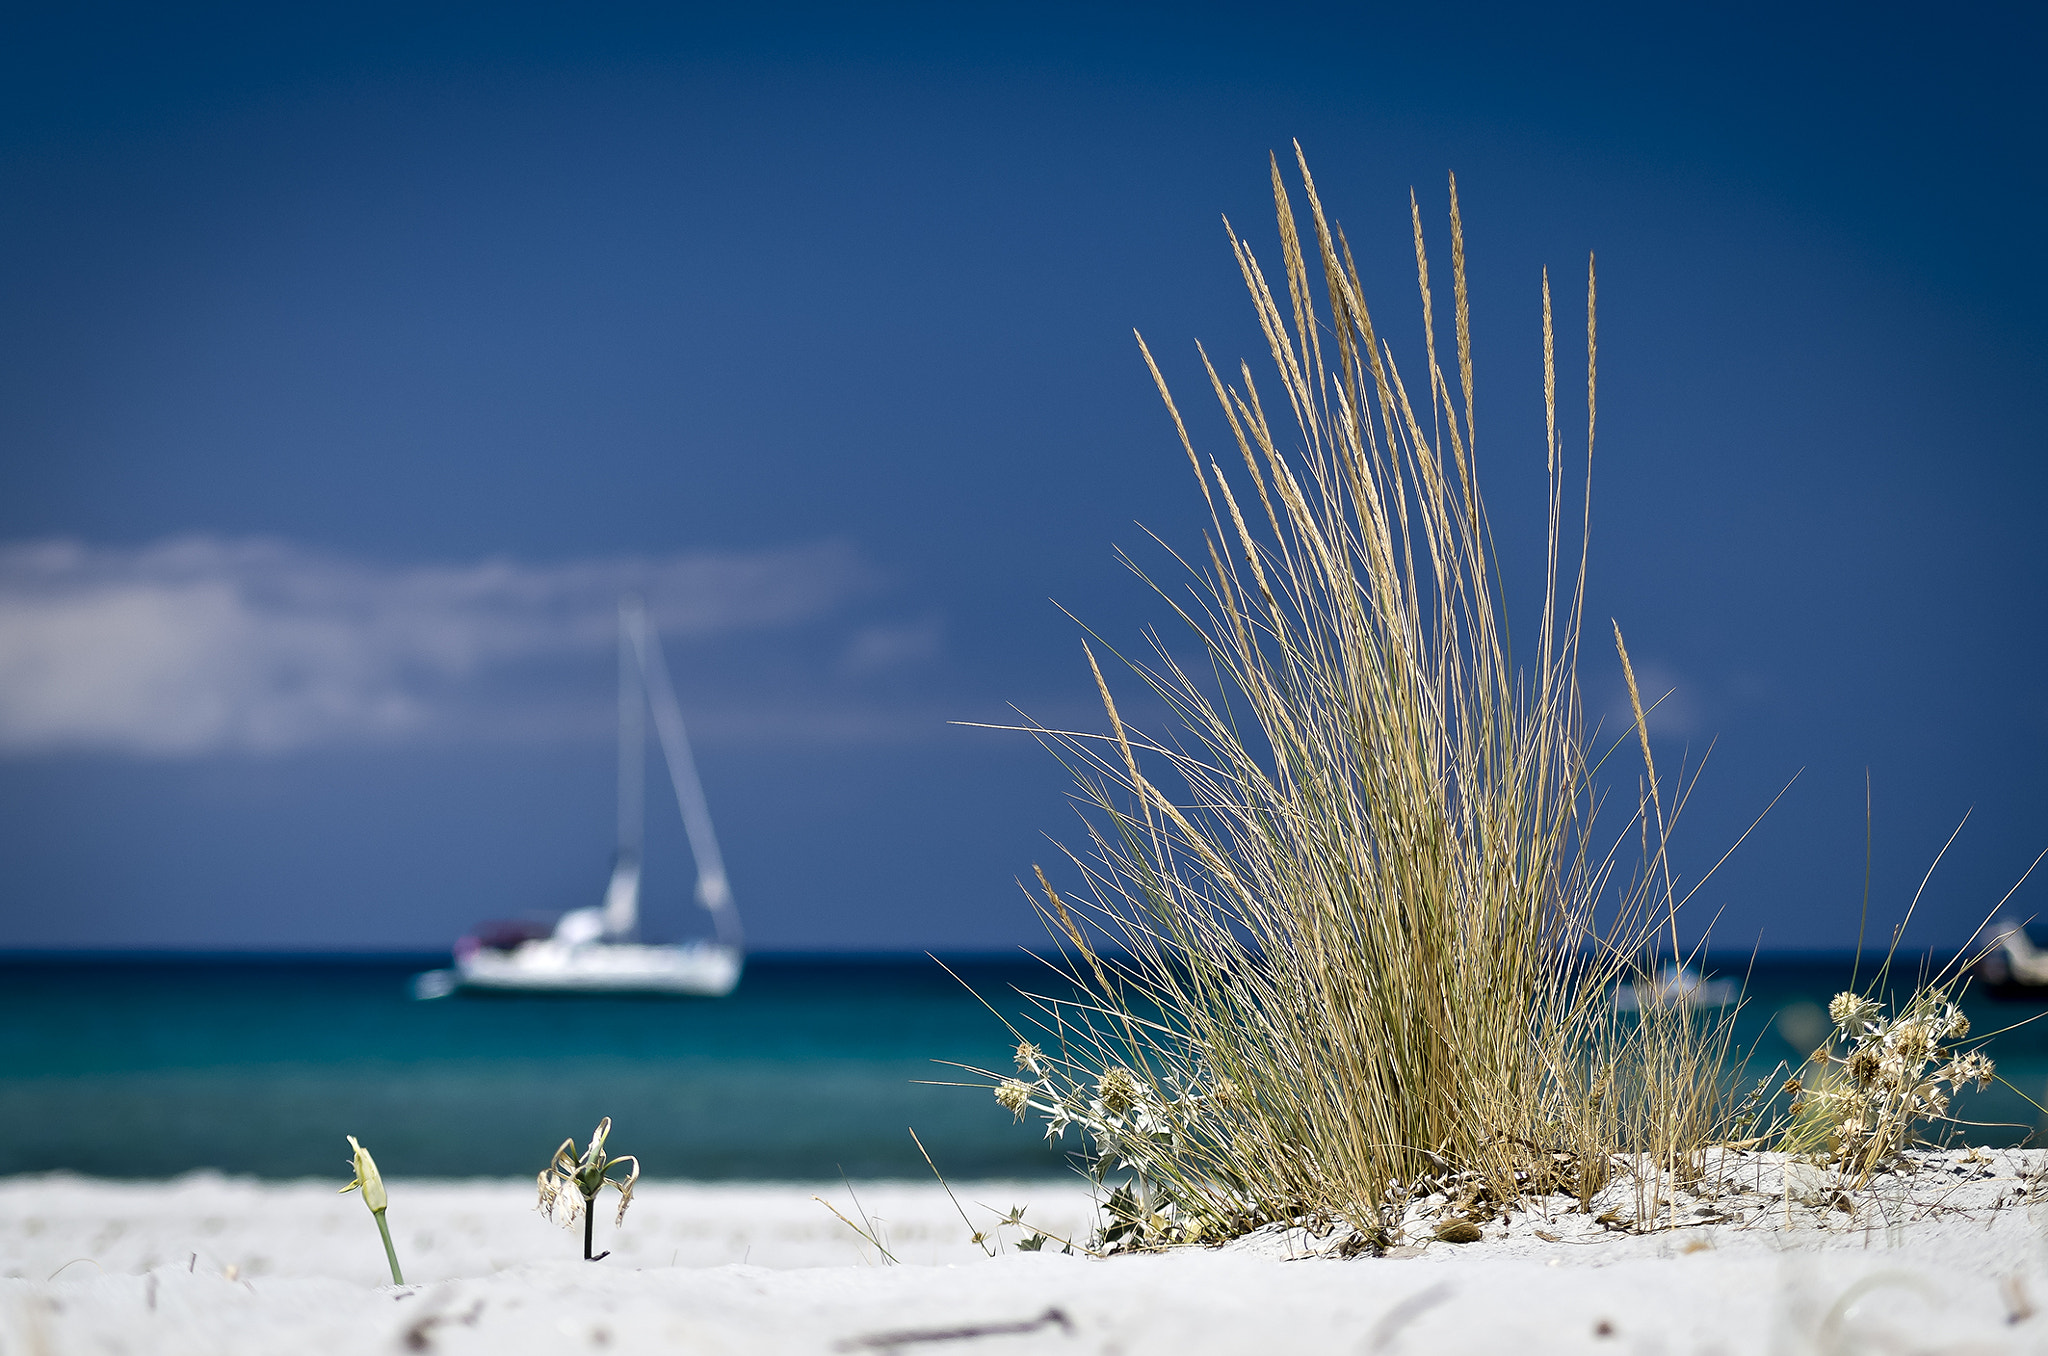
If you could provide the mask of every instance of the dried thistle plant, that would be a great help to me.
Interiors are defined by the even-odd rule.
[[[352,1150],[351,1163],[354,1170],[354,1178],[339,1194],[360,1190],[365,1204],[372,1214],[379,1230],[394,1284],[403,1285],[404,1281],[385,1217],[388,1206],[388,1196],[379,1171],[370,1153],[352,1135],[346,1137]]]
[[[1970,1022],[1953,1000],[1951,984],[1938,982],[1917,987],[1897,1016],[1886,1018],[1882,1002],[1855,992],[1840,992],[1829,1005],[1831,1028],[1827,1041],[1790,1086],[1794,1097],[1783,1147],[1823,1158],[1860,1186],[1885,1162],[1910,1145],[1919,1123],[1947,1119],[1952,1096],[1967,1086],[1986,1087],[1996,1075],[1992,1061],[1979,1050],[1961,1051],[1955,1045],[1969,1036]]]
[[[1995,1065],[1982,1048],[1996,1032],[1980,1036],[1973,1048],[1961,1048],[1972,1028],[1957,1001],[1967,988],[1969,975],[2001,939],[1980,940],[2048,853],[2039,854],[1985,916],[1965,947],[1935,973],[1920,975],[1894,1018],[1876,995],[1886,992],[1904,934],[1936,870],[1967,824],[1967,814],[1933,860],[1892,935],[1882,961],[1866,983],[1837,994],[1828,1006],[1828,1037],[1768,1098],[1752,1094],[1757,1145],[1773,1139],[1781,1150],[1837,1169],[1843,1187],[1861,1190],[1883,1169],[1900,1165],[1902,1151],[1922,1141],[1922,1123],[1956,1120],[1950,1114],[1952,1099],[1967,1087],[1982,1089],[1998,1078]]]
[[[997,1101],[1021,1122],[1029,1113],[1043,1119],[1047,1139],[1063,1139],[1070,1128],[1078,1131],[1082,1140],[1079,1158],[1099,1186],[1112,1171],[1129,1172],[1133,1180],[1115,1187],[1104,1204],[1110,1218],[1096,1241],[1105,1252],[1195,1242],[1219,1232],[1216,1222],[1180,1208],[1159,1183],[1171,1170],[1171,1158],[1184,1149],[1176,1128],[1204,1114],[1203,1101],[1228,1100],[1222,1088],[1203,1093],[1174,1088],[1171,1097],[1142,1082],[1126,1067],[1110,1064],[1088,1084],[1056,1079],[1052,1060],[1033,1042],[1020,1041],[1014,1053],[1018,1072],[1030,1076],[1002,1080],[993,1090]]]
[[[537,1174],[538,1210],[552,1222],[572,1228],[580,1217],[584,1227],[584,1259],[595,1261],[609,1255],[609,1250],[592,1256],[595,1199],[607,1185],[620,1194],[614,1227],[622,1224],[641,1167],[635,1155],[608,1155],[604,1146],[613,1125],[608,1116],[600,1121],[580,1158],[576,1153],[573,1138],[566,1139],[555,1153],[548,1168]],[[612,1167],[628,1163],[633,1166],[623,1179],[607,1175]]]

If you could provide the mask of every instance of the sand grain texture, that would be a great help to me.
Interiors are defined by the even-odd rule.
[[[1168,1353],[1591,1352],[1672,1353],[2048,1352],[2048,1226],[2048,1205],[2034,1202],[2039,1154],[2003,1154],[1990,1161],[1928,1161],[1905,1190],[1847,1212],[1819,1197],[1792,1206],[1728,1194],[1702,1224],[1641,1235],[1596,1228],[1587,1217],[1518,1212],[1489,1222],[1476,1245],[1423,1244],[1413,1257],[1334,1259],[1335,1234],[1273,1227],[1226,1247],[1100,1260],[1049,1253],[982,1256],[942,1191],[926,1184],[855,1184],[901,1265],[887,1265],[810,1198],[814,1190],[853,1214],[846,1186],[647,1184],[620,1231],[601,1215],[597,1243],[614,1255],[593,1265],[576,1258],[578,1239],[538,1219],[527,1183],[392,1182],[391,1226],[412,1286],[390,1287],[372,1223],[358,1202],[325,1183],[263,1184],[198,1175],[166,1183],[113,1183],[58,1176],[0,1181],[0,1356],[68,1356],[72,1353],[522,1353],[631,1352]],[[1054,1230],[1084,1229],[1089,1199],[1077,1185],[955,1184],[973,1216],[1022,1204]],[[1763,1186],[1774,1164],[1753,1160]]]

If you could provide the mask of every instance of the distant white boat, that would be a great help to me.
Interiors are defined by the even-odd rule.
[[[737,985],[745,961],[741,929],[705,799],[660,647],[637,600],[628,598],[620,603],[618,817],[618,844],[612,876],[601,905],[571,910],[550,926],[518,923],[486,924],[456,943],[454,968],[427,972],[414,978],[414,996],[429,1000],[465,990],[527,993],[725,995]],[[697,868],[696,899],[713,917],[716,939],[666,946],[637,941],[644,822],[645,742],[644,715],[650,711]]]
[[[1666,965],[1660,968],[1650,982],[1647,993],[1632,984],[1620,984],[1614,992],[1614,1005],[1620,1011],[1640,1011],[1644,1006],[1723,1007],[1734,1001],[1737,995],[1735,983],[1724,979],[1706,979],[1690,967]]]

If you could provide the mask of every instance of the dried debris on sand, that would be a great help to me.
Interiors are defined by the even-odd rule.
[[[1865,1180],[1783,1153],[1719,1147],[1708,1150],[1696,1172],[1678,1176],[1617,1155],[1602,1187],[1585,1198],[1563,1193],[1533,1194],[1508,1202],[1495,1201],[1478,1174],[1450,1174],[1414,1184],[1392,1204],[1377,1236],[1318,1220],[1270,1225],[1227,1245],[1227,1249],[1280,1257],[1548,1256],[1560,1245],[1602,1245],[1608,1256],[1640,1256],[1744,1243],[1765,1247],[1866,1245],[1875,1232],[1894,1242],[1905,1231],[1925,1232],[1929,1226],[1964,1225],[1983,1231],[2007,1212],[2024,1217],[2029,1206],[2048,1203],[2048,1150],[1972,1148],[1907,1150]]]

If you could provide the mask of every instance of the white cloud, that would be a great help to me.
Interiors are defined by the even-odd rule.
[[[498,720],[523,718],[491,694],[512,675],[606,657],[615,641],[616,602],[628,590],[644,596],[656,627],[673,644],[796,633],[834,619],[878,587],[879,575],[848,545],[828,542],[775,550],[585,560],[538,566],[498,558],[465,565],[384,566],[308,550],[279,540],[188,536],[133,549],[100,548],[62,539],[0,546],[0,752],[97,748],[163,756],[231,750],[274,752],[320,745],[455,736],[476,731],[475,713],[497,699]],[[546,701],[526,700],[523,719],[547,723]]]
[[[840,661],[841,670],[850,675],[864,676],[890,672],[919,664],[937,657],[942,648],[941,626],[936,619],[928,619],[902,624],[883,624],[864,627],[849,639]]]
[[[1637,664],[1638,693],[1645,706],[1649,733],[1656,739],[1689,739],[1699,735],[1702,728],[1702,710],[1697,688],[1674,670],[1653,660]],[[1630,697],[1617,672],[1608,676],[1611,684],[1607,700],[1603,705],[1602,732],[1610,738],[1625,736],[1633,740],[1634,717]]]

